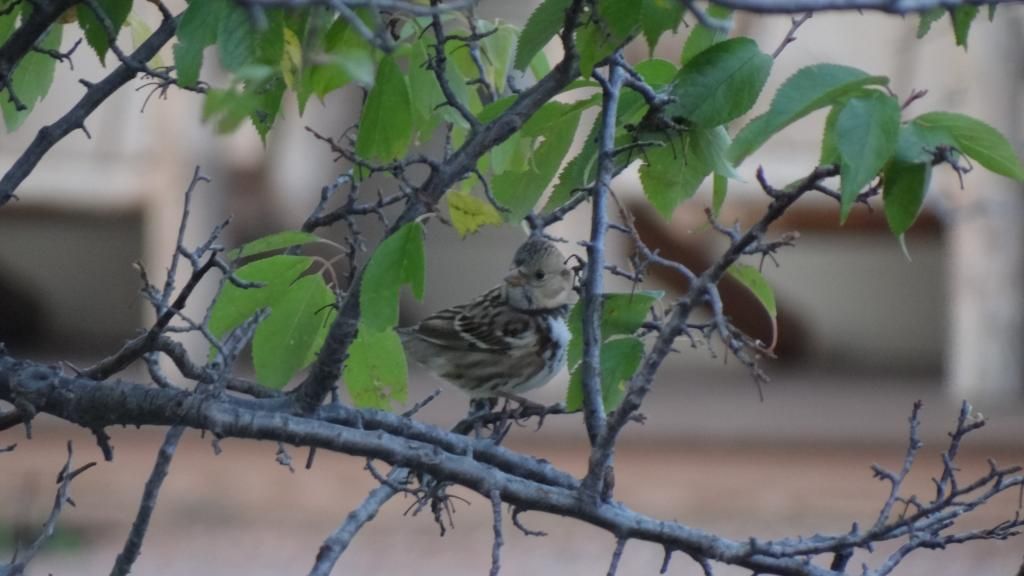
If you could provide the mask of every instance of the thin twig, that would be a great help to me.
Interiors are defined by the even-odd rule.
[[[70,482],[82,472],[92,466],[88,465],[76,471],[71,470],[73,451],[72,442],[68,441],[66,445],[67,457],[57,476],[58,487],[50,513],[45,521],[39,534],[33,542],[25,549],[16,549],[14,557],[10,564],[0,564],[0,576],[21,576],[27,566],[35,557],[44,545],[55,534],[57,522],[66,504],[73,504],[68,494]]]
[[[608,571],[606,576],[616,576],[619,564],[624,551],[624,549],[627,539],[621,537],[617,539],[616,546],[613,553]]]
[[[163,482],[166,477],[177,446],[185,430],[185,426],[172,426],[168,431],[160,448],[152,471],[146,482],[139,508],[121,552],[119,553],[110,573],[113,576],[126,576],[131,570],[133,564],[138,557],[152,517]]]
[[[493,518],[493,531],[494,537],[491,554],[491,566],[489,576],[496,576],[500,573],[501,561],[500,562],[501,551],[504,541],[502,533],[502,516],[501,511],[502,501],[500,492],[496,490],[492,490],[489,494]]]
[[[803,24],[813,16],[813,12],[809,11],[798,17],[791,17],[791,25],[786,35],[772,54],[772,59],[777,59],[779,56],[787,46],[796,40],[796,32]]]

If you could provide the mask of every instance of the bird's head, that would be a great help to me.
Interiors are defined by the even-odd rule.
[[[516,251],[511,272],[505,279],[505,285],[508,302],[513,307],[522,310],[545,310],[558,308],[569,303],[572,294],[573,276],[571,269],[566,265],[565,258],[554,244],[540,237],[533,237],[526,242]]]

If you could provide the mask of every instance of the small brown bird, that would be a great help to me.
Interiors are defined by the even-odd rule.
[[[573,275],[563,255],[554,244],[540,237],[532,237],[516,250],[511,271],[503,283],[468,303],[439,311],[416,325],[398,329],[407,355],[474,398],[504,397],[521,400],[518,395],[546,384],[565,364],[570,334],[566,323],[573,284]]]

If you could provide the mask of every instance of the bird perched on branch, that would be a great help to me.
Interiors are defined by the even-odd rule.
[[[517,395],[546,384],[565,364],[570,335],[566,322],[573,285],[573,274],[562,254],[554,244],[535,235],[519,247],[514,256],[510,273],[505,277],[503,283],[468,303],[439,311],[416,325],[398,329],[407,355],[475,399],[501,397],[526,402]]]

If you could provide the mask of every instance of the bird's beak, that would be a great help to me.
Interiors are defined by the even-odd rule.
[[[516,271],[506,276],[504,280],[506,284],[512,287],[518,287],[523,286],[526,282],[526,278],[518,271]]]

